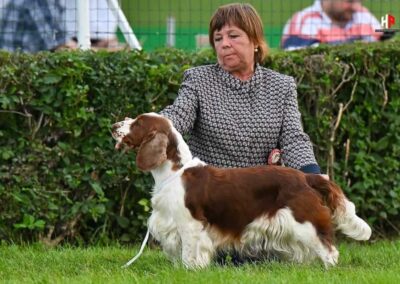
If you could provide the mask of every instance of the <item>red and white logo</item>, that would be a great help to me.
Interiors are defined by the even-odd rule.
[[[396,20],[395,22],[395,17],[389,14],[385,14],[387,15],[381,17],[381,24],[382,28],[387,29],[389,29],[395,24]]]

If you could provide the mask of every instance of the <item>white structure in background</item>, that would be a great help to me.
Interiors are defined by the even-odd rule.
[[[66,1],[66,21],[67,35],[69,38],[77,36],[80,49],[90,49],[90,39],[109,39],[114,37],[118,26],[123,34],[127,43],[131,48],[141,50],[141,46],[130,26],[117,1],[117,0],[72,0]]]
[[[141,46],[134,33],[117,1],[118,0],[107,0],[107,1],[117,20],[118,24],[118,26],[122,32],[124,36],[126,41],[131,48],[141,50]]]
[[[71,30],[69,24],[74,22],[71,20],[69,20],[68,16],[73,14],[70,12],[76,11],[77,18],[75,20],[77,27],[78,27],[77,32],[78,47],[83,50],[88,50],[91,46],[90,37],[91,39],[90,26],[90,19],[91,19],[89,10],[90,10],[89,4],[89,0],[76,0],[77,9],[70,9],[68,6],[66,9],[67,12],[66,17],[67,38],[72,38],[75,34],[75,29]],[[74,1],[69,1],[70,3],[74,3]]]
[[[176,32],[176,20],[173,16],[169,16],[168,18],[167,16],[167,30],[166,41],[166,45],[169,47],[174,47],[176,42],[175,38]]]

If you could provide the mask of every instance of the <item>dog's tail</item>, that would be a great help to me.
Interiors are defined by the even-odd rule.
[[[325,179],[319,175],[311,174],[306,174],[307,183],[314,189],[321,194],[326,204],[330,209],[332,213],[332,220],[336,227],[336,229],[340,231],[347,236],[356,240],[368,240],[371,235],[371,228],[367,223],[356,215],[354,204],[347,199],[340,187],[333,182]]]

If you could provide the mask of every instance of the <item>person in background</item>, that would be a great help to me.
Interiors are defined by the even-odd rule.
[[[213,166],[226,167],[248,167],[267,164],[269,155],[277,148],[282,151],[282,160],[286,166],[308,173],[320,174],[320,169],[315,158],[309,137],[303,130],[297,99],[296,85],[293,78],[263,67],[262,63],[269,52],[264,37],[262,22],[256,10],[249,4],[238,4],[221,5],[212,17],[209,26],[209,41],[217,56],[217,63],[193,68],[186,70],[178,95],[173,104],[162,110],[160,114],[170,119],[181,134],[190,134],[188,144],[193,155]]]
[[[308,7],[301,11],[294,14],[284,27],[281,45],[284,50],[293,50],[311,46],[315,46],[322,43],[333,44],[339,44],[357,41],[372,42],[380,40],[382,35],[374,31],[381,28],[380,24],[376,18],[363,6],[361,0],[316,0],[312,6]]]
[[[72,49],[76,48],[76,43],[71,40],[66,40],[66,32],[64,24],[64,11],[63,0],[12,0],[3,4],[0,22],[0,49],[11,51],[20,50],[24,52],[36,52],[46,50],[53,50],[65,48]]]
[[[0,48],[9,51],[13,51],[20,50],[24,52],[35,52],[47,50],[74,49],[78,48],[77,35],[78,30],[77,21],[77,8],[75,0],[8,0],[7,3],[3,3],[2,14],[0,22]],[[124,49],[126,47],[119,44],[116,34],[118,21],[106,0],[89,0],[90,18],[91,47],[95,50],[102,49],[113,51]]]

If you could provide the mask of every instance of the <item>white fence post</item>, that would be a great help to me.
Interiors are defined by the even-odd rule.
[[[78,29],[77,31],[78,47],[83,50],[87,50],[91,48],[90,35],[90,11],[89,0],[76,0],[77,14],[77,23]]]
[[[130,47],[134,49],[141,50],[142,48],[126,18],[117,1],[118,0],[106,0],[108,1],[108,5],[114,14],[116,19],[117,19],[119,28],[120,28],[123,34],[125,39]]]
[[[167,19],[167,26],[166,45],[169,47],[175,47],[175,43],[176,25],[176,20],[173,16],[169,16]]]

